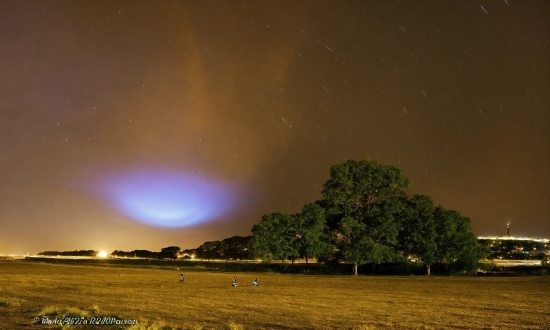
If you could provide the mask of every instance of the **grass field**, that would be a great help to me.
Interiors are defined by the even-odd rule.
[[[115,317],[120,320],[137,319],[139,324],[128,329],[401,329],[550,329],[550,277],[517,277],[495,278],[461,277],[420,277],[314,276],[265,273],[233,273],[185,271],[186,282],[179,283],[179,270],[53,264],[21,261],[0,261],[0,329],[59,329],[61,326],[33,324],[36,316],[48,315],[52,319],[69,315],[83,317],[87,320],[98,317]],[[119,329],[121,326],[73,325],[69,329]],[[239,288],[232,288],[231,282],[234,275],[239,279]],[[251,281],[258,277],[259,287],[251,287]]]

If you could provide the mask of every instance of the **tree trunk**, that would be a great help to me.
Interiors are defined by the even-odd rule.
[[[357,263],[354,263],[353,266],[354,275],[358,275],[358,267]]]
[[[294,265],[295,259],[292,259],[292,265]]]
[[[429,277],[430,273],[430,269],[431,265],[427,265],[427,274]]]
[[[306,264],[308,264],[308,258],[306,255],[305,258]]]

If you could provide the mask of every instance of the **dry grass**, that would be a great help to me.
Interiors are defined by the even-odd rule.
[[[89,312],[80,309],[75,307],[61,307],[54,305],[50,305],[43,308],[38,314],[41,315],[45,315],[53,317],[63,318],[68,317],[77,317],[75,318],[84,317],[89,317]]]
[[[16,307],[21,305],[22,300],[17,298],[11,297],[0,297],[0,307]]]
[[[285,275],[269,273],[230,273],[185,272],[186,283],[179,283],[179,272],[175,270],[58,265],[24,262],[0,262],[0,329],[18,329],[23,328],[54,329],[60,326],[32,325],[35,315],[70,315],[71,307],[83,317],[115,317],[119,319],[139,319],[138,324],[128,328],[135,330],[181,329],[447,329],[550,329],[550,310],[548,300],[550,293],[550,277],[479,278],[475,277],[375,277]],[[75,325],[71,329],[101,329],[106,327]],[[231,287],[232,275],[237,275],[240,284],[238,288]],[[259,286],[255,288],[250,284],[254,278],[259,278]],[[108,329],[117,329],[121,327],[112,326]],[[19,302],[14,304],[1,301]]]

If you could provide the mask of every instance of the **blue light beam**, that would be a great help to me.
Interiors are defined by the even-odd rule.
[[[102,184],[101,195],[105,198],[126,216],[143,224],[156,227],[172,228],[185,227],[207,222],[221,217],[231,211],[236,204],[231,189],[223,185],[201,177],[169,171],[138,170],[110,175],[107,181]]]

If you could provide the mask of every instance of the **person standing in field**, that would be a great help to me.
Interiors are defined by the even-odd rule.
[[[254,287],[258,286],[257,277],[252,283],[252,284]]]
[[[180,282],[184,282],[185,281],[185,277],[183,273],[181,273],[180,278]]]
[[[237,287],[238,286],[236,277],[234,275],[233,280],[232,286],[234,287]]]

